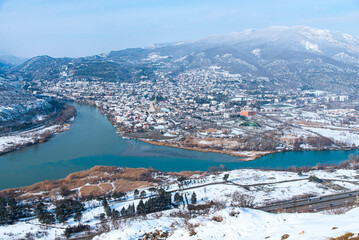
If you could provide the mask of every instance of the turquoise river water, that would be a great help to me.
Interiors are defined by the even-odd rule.
[[[243,168],[283,168],[291,166],[313,166],[317,163],[338,163],[347,159],[350,153],[359,154],[359,150],[347,151],[317,151],[287,152],[268,155],[253,161],[244,162],[238,161],[238,158],[222,154],[198,152],[162,146],[157,146],[134,140],[128,140],[121,138],[106,117],[101,114],[95,107],[73,103],[78,112],[76,118],[70,130],[56,136],[46,143],[34,145],[27,148],[0,156],[0,189],[30,185],[36,182],[62,178],[70,173],[88,169],[96,165],[101,165],[135,167],[150,167],[164,171],[201,170],[206,170],[210,167],[224,164],[228,169]]]

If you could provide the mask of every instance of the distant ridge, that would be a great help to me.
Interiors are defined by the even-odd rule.
[[[241,88],[257,88],[286,91],[299,88],[306,89],[310,88],[352,94],[356,94],[359,84],[359,39],[344,33],[302,26],[274,26],[263,29],[250,29],[242,32],[211,36],[201,39],[192,41],[158,44],[152,45],[146,48],[131,48],[83,58],[51,58],[47,56],[33,58],[12,70],[9,75],[13,78],[19,78],[29,81],[35,80],[56,81],[63,79],[72,80],[125,81],[136,82],[146,79],[154,81],[161,76],[176,82],[181,74],[185,74],[191,71],[213,71],[213,68],[240,76]]]
[[[19,65],[25,62],[26,60],[27,59],[20,58],[6,53],[0,52],[0,63],[2,63],[6,65]]]

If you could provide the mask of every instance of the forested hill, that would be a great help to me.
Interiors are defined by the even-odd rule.
[[[37,98],[30,93],[21,88],[17,83],[11,83],[0,79],[0,133],[3,134],[10,132],[21,130],[34,126],[51,119],[56,112],[58,107],[58,103],[54,102],[50,102],[42,99]]]

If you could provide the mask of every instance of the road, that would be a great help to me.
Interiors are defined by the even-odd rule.
[[[266,211],[273,211],[277,210],[303,206],[308,206],[312,205],[315,206],[319,198],[321,199],[320,203],[328,202],[329,201],[333,201],[333,207],[341,205],[347,201],[355,202],[355,196],[359,191],[353,191],[344,193],[329,195],[321,197],[314,197],[311,202],[308,202],[308,199],[292,200],[276,202],[269,205],[265,207],[261,207],[257,208]],[[270,185],[284,183],[300,181],[308,180],[310,178],[302,178],[298,179],[285,180],[274,182],[268,182],[252,184],[239,184],[231,181],[227,181],[213,182],[188,187],[184,187],[180,189],[173,189],[166,192],[172,193],[180,191],[184,191],[196,189],[208,186],[228,184],[229,185],[234,185],[245,189],[251,192],[250,187]],[[330,182],[331,181],[339,181],[346,182],[359,185],[359,181],[354,181],[335,179],[321,179],[321,180]],[[109,200],[109,203],[130,202],[134,200],[132,198],[127,200]],[[150,194],[140,199],[147,199],[157,195]],[[318,206],[318,208],[311,208],[314,209],[321,209],[322,207]],[[341,199],[342,200],[337,202],[335,201]],[[346,194],[350,194],[350,196],[346,196]]]
[[[281,210],[294,210],[295,212],[308,211],[320,211],[352,204],[355,202],[356,198],[359,194],[359,191],[353,191],[337,194],[329,195],[318,197],[314,197],[305,199],[295,200],[277,203],[273,203],[266,206],[254,208],[261,210],[269,212],[273,212]]]
[[[286,180],[274,182],[268,182],[252,184],[240,184],[230,181],[226,182],[229,184],[232,184],[237,186],[242,187],[248,190],[250,190],[250,187],[263,186],[267,185],[276,184],[292,182],[307,180],[310,178],[299,178],[301,179],[296,179]]]

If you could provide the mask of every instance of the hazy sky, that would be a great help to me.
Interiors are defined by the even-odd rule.
[[[0,51],[23,57],[31,57],[45,54],[56,57],[67,56],[71,57],[92,55],[132,47],[143,47],[154,43],[158,43],[197,39],[210,35],[241,31],[250,28],[263,28],[275,25],[307,25],[313,27],[341,31],[359,37],[359,0],[239,0],[145,0],[0,0]]]

